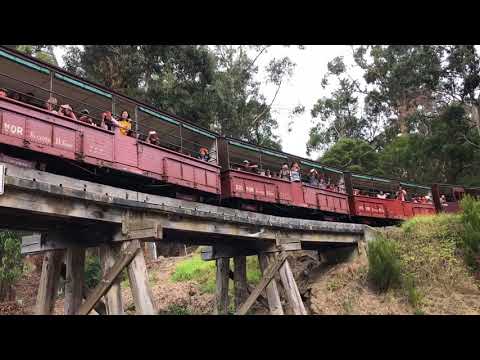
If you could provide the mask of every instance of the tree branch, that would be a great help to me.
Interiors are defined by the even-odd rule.
[[[280,82],[278,86],[274,96],[272,100],[269,105],[265,107],[263,111],[261,112],[254,118],[253,123],[255,126],[257,122],[267,111],[267,110],[271,109],[271,107],[273,104],[279,92],[282,82]]]

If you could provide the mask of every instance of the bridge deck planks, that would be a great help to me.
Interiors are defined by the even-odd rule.
[[[14,209],[62,218],[76,218],[82,220],[95,220],[101,222],[116,224],[124,224],[127,217],[136,221],[154,222],[163,230],[170,230],[180,232],[193,232],[201,234],[216,234],[233,237],[236,241],[249,239],[260,240],[275,240],[279,238],[295,238],[305,243],[331,242],[354,243],[363,238],[364,225],[359,224],[328,222],[275,216],[217,206],[137,192],[75,179],[36,170],[23,168],[8,164],[5,179],[5,193],[0,196],[0,208]],[[163,237],[159,230],[159,238]]]

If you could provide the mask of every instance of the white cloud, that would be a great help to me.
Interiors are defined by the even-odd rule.
[[[272,58],[279,58],[287,55],[297,64],[292,77],[288,82],[282,86],[273,107],[275,117],[279,124],[278,134],[282,141],[283,151],[306,158],[306,146],[309,130],[312,126],[310,111],[319,98],[330,94],[332,87],[321,88],[321,81],[327,70],[327,63],[337,56],[343,56],[347,64],[352,64],[352,51],[350,46],[342,45],[307,45],[305,49],[301,50],[294,46],[289,47],[273,46],[264,57],[259,58],[259,70],[265,67]],[[293,123],[292,132],[288,132],[289,112],[297,104],[305,105],[305,113],[295,118]],[[264,87],[263,92],[267,99],[272,99],[276,88],[273,84]],[[259,71],[259,75],[262,79],[265,75],[264,71]],[[314,160],[319,154],[314,152],[311,156]]]

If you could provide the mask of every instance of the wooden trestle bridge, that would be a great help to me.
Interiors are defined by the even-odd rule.
[[[131,191],[8,164],[0,164],[0,213],[3,228],[31,231],[35,234],[22,238],[22,253],[45,253],[37,297],[36,314],[52,314],[60,277],[65,276],[65,314],[88,314],[94,311],[106,314],[124,314],[118,276],[124,268],[128,268],[128,275],[137,314],[154,314],[155,310],[149,283],[143,248],[143,242],[148,256],[153,242],[173,242],[203,246],[202,259],[216,261],[216,310],[218,314],[228,313],[228,279],[234,277],[236,314],[245,314],[263,292],[271,314],[283,314],[275,276],[277,272],[289,303],[294,314],[307,314],[287,259],[289,252],[305,249],[318,251],[337,246],[355,247],[365,238],[367,231],[365,225],[286,218]],[[103,280],[92,291],[84,286],[84,272],[85,250],[89,247],[100,247]],[[246,256],[258,255],[263,277],[255,288],[248,288],[246,281]],[[234,257],[233,277],[230,272],[229,260]],[[62,265],[65,261],[67,271],[62,273]]]

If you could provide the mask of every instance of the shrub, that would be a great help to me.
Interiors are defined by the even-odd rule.
[[[480,243],[480,201],[476,200],[472,197],[467,195],[462,200],[460,204],[463,211],[462,216],[462,220],[464,227],[464,234],[460,247],[462,248],[467,265],[476,270],[480,270],[480,261],[479,257]]]
[[[415,280],[414,276],[412,274],[408,274],[404,276],[403,281],[403,288],[405,289],[407,296],[408,301],[412,307],[417,308],[421,303],[423,297],[421,293],[417,287],[416,288]]]
[[[400,284],[400,265],[396,250],[395,243],[382,237],[379,237],[368,244],[367,254],[369,266],[368,275],[373,284],[381,291],[385,291]]]
[[[190,315],[190,312],[187,307],[180,305],[174,304],[170,304],[167,309],[163,314],[168,315]]]
[[[98,256],[92,255],[91,256],[87,255],[85,261],[85,283],[89,288],[93,288],[98,285],[102,277],[102,272],[101,267],[100,260]]]
[[[13,292],[13,286],[17,280],[21,277],[23,270],[23,263],[21,255],[21,242],[19,237],[16,233],[9,231],[2,231],[0,234],[0,301],[11,300]]]

